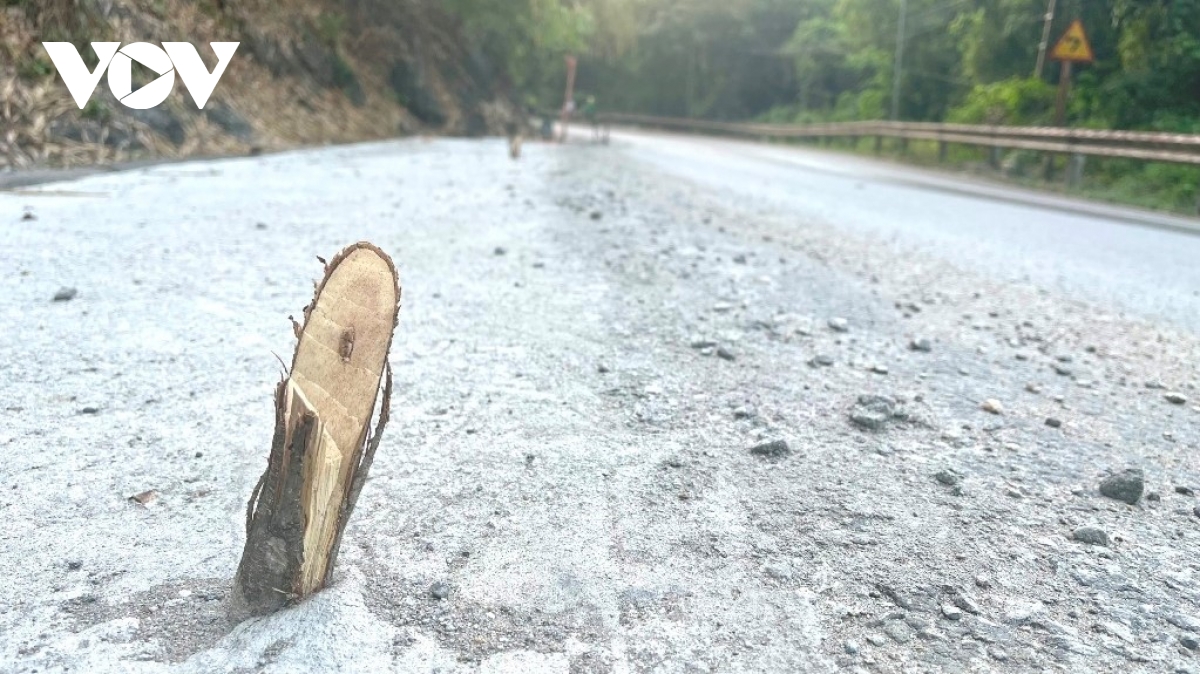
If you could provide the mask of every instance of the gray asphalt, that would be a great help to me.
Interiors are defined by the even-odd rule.
[[[1200,219],[1179,217],[1041,194],[1028,190],[828,152],[728,140],[625,132],[617,136],[641,159],[670,174],[682,176],[719,192],[793,214],[803,222],[820,222],[849,231],[885,238],[900,247],[911,246],[968,267],[984,269],[995,278],[1030,284],[1117,307],[1134,315],[1166,321],[1193,331],[1200,330]]]
[[[146,168],[0,193],[0,384],[0,517],[0,672],[532,672],[1192,672],[1200,630],[1200,524],[1193,491],[1200,487],[1200,340],[1188,318],[1196,271],[1186,264],[1200,237],[963,194],[980,186],[857,159],[725,141],[618,133],[610,146],[526,144],[521,161],[509,161],[504,141],[408,140]],[[224,605],[243,541],[244,506],[269,450],[278,360],[293,350],[290,316],[306,305],[323,257],[365,238],[396,258],[404,297],[392,358],[397,380],[390,424],[345,539],[333,587],[271,617],[228,625]],[[1105,474],[1132,466],[1144,471],[1146,495],[1132,507],[1098,493]],[[1072,536],[1084,524],[1106,531],[1108,545],[1085,544]],[[890,409],[864,429],[860,395]],[[71,301],[51,301],[61,286],[78,289]],[[145,506],[128,499],[150,489],[158,496]],[[776,440],[788,446],[773,453],[751,449]]]

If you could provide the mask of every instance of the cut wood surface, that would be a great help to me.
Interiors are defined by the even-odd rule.
[[[391,381],[387,357],[398,316],[400,289],[392,260],[376,246],[365,242],[349,246],[328,263],[311,304],[304,310],[304,324],[295,326],[298,340],[290,373],[277,387],[275,433],[267,469],[251,497],[247,513],[247,541],[235,583],[232,608],[237,616],[268,613],[323,588],[330,579],[343,530],[354,507],[388,417]],[[383,388],[379,417],[373,433],[370,426],[382,382]]]

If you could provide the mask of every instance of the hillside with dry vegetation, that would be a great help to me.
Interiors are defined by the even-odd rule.
[[[417,0],[0,0],[0,169],[39,166],[72,166],[146,158],[228,154],[381,138],[424,132],[470,135],[498,133],[517,115],[505,78],[465,36],[460,18],[437,2]],[[85,109],[78,109],[42,46],[43,41],[73,41],[91,68],[96,63],[89,41],[149,42],[182,41],[196,45],[210,70],[216,62],[209,41],[240,41],[237,52],[205,108],[199,111],[179,79],[170,98],[156,109],[131,110],[114,99],[103,79]],[[135,73],[135,86],[152,78]]]

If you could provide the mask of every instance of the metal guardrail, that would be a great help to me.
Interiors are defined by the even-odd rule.
[[[1022,149],[1052,153],[1093,156],[1200,165],[1200,135],[1044,127],[1026,127],[910,122],[868,121],[799,125],[723,122],[619,113],[607,113],[600,116],[604,122],[694,131],[706,131],[753,137],[787,138],[856,137],[894,138],[938,141],[943,147],[950,143],[1000,148]]]

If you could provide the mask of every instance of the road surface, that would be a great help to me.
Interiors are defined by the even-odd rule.
[[[516,163],[502,141],[408,140],[139,169],[0,193],[0,383],[0,518],[0,672],[536,672],[1198,672],[1200,517],[1193,489],[1200,488],[1200,341],[1196,337],[1199,236],[975,192],[1002,189],[832,154],[677,136],[615,134],[611,146],[528,144]],[[359,239],[374,241],[398,261],[404,298],[392,359],[397,380],[391,422],[345,538],[334,585],[307,602],[264,619],[227,625],[224,604],[243,541],[244,505],[264,465],[273,426],[272,392],[293,339],[289,321],[308,301],[323,258]],[[1100,494],[1106,474],[1140,468],[1145,492],[1134,506]],[[64,285],[78,290],[70,301],[51,300]],[[128,499],[151,489],[158,495],[145,506]],[[1128,474],[1111,494],[1138,486]]]

